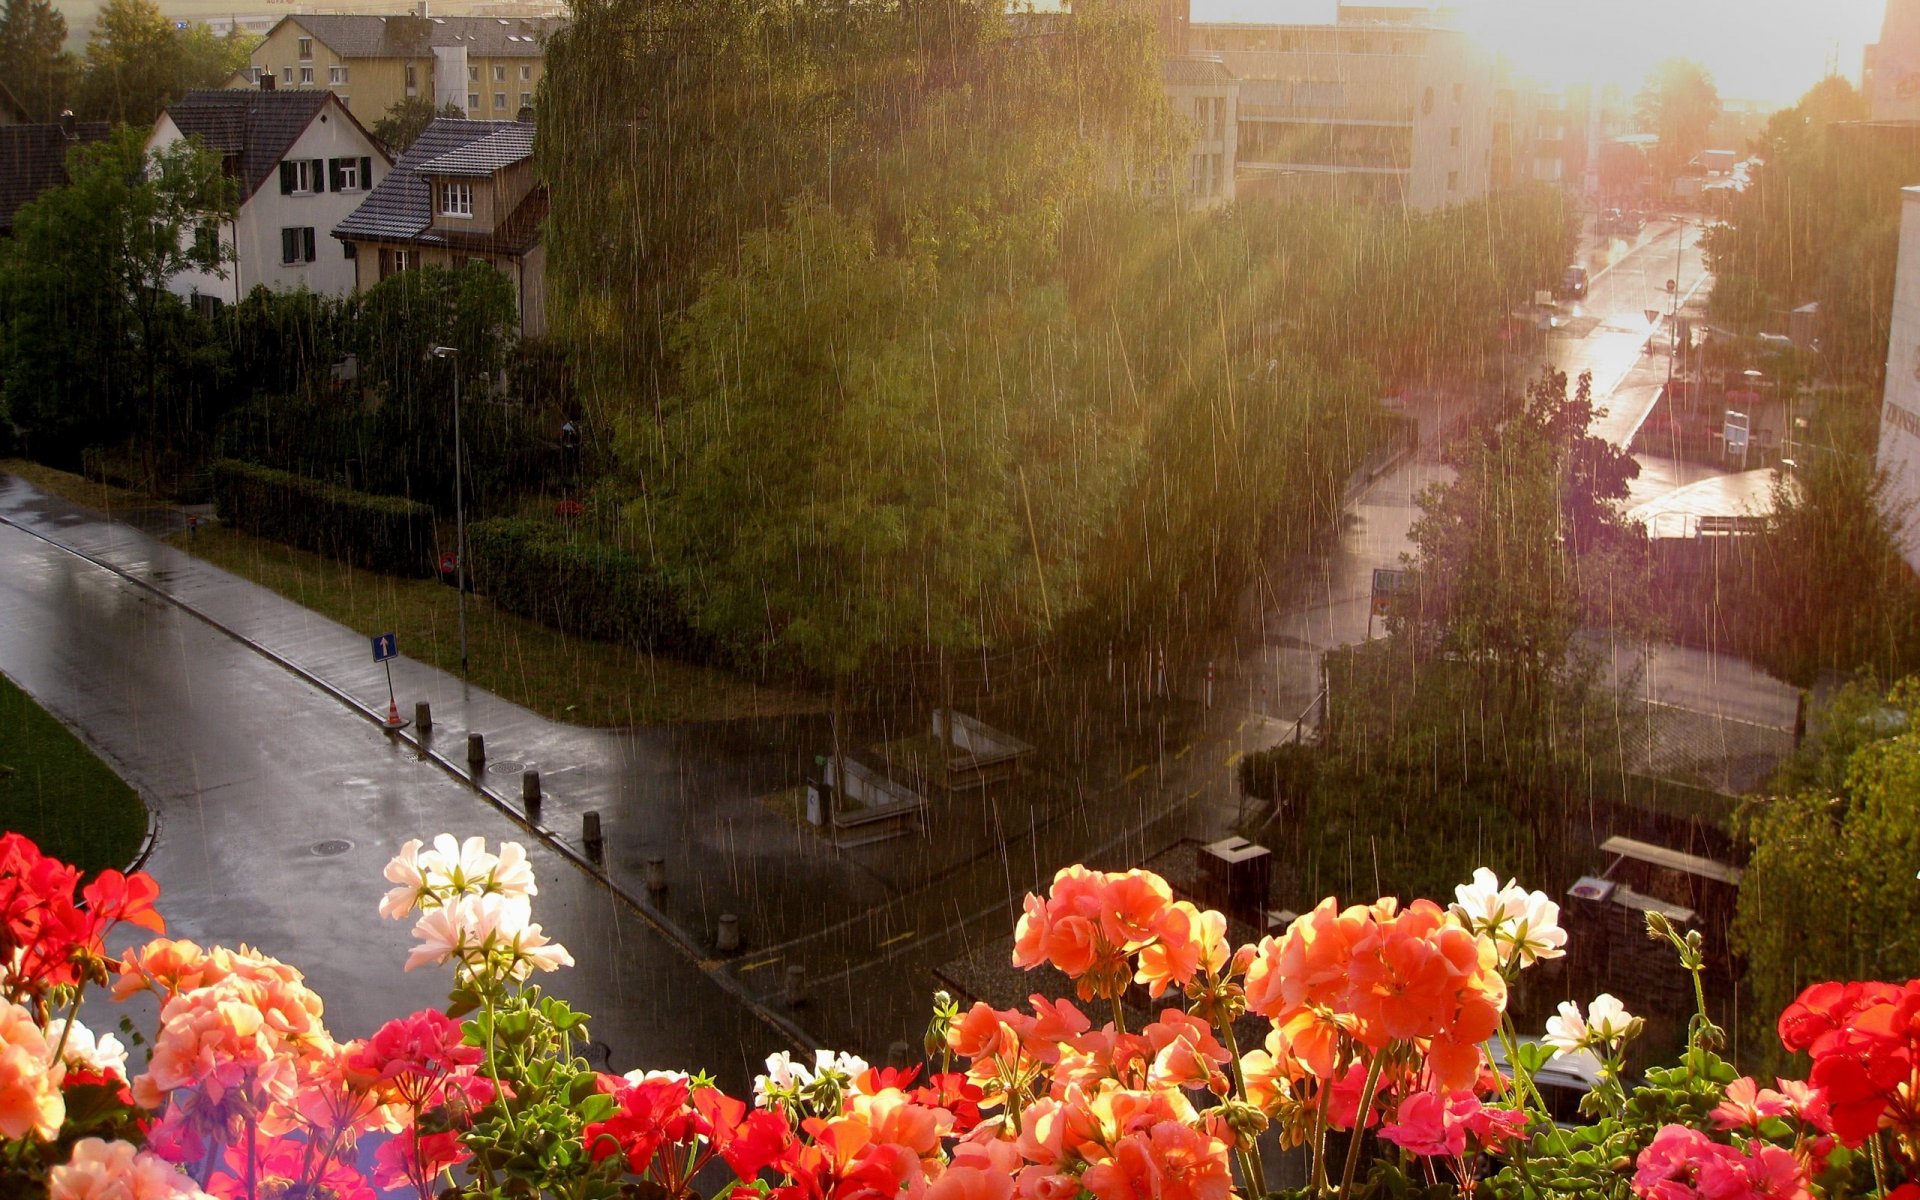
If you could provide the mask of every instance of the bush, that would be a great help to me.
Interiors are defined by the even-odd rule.
[[[1249,754],[1240,761],[1238,769],[1241,789],[1246,796],[1271,802],[1298,802],[1310,795],[1316,783],[1319,765],[1316,750],[1306,745],[1286,743]]]
[[[427,505],[399,497],[368,494],[296,474],[229,459],[216,462],[213,468],[214,499],[222,520],[249,533],[323,553],[349,564],[396,575],[417,576],[434,574],[435,535],[433,510]]]
[[[676,594],[660,571],[619,548],[572,538],[551,524],[523,518],[505,518],[475,522],[467,531],[468,556],[474,587],[502,608],[572,635],[634,646],[642,650],[692,659],[710,657],[713,646],[684,618]]]

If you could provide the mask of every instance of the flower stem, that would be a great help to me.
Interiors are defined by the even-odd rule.
[[[495,1100],[500,1106],[509,1131],[517,1133],[517,1129],[506,1094],[499,1077],[497,1062],[499,1037],[497,1029],[497,1021],[492,988],[488,988],[484,996],[485,1009],[488,1015],[488,1029],[487,1064],[489,1073],[495,1088]]]
[[[1352,1138],[1346,1159],[1339,1195],[1342,1200],[1347,1200],[1350,1194],[1366,1132],[1367,1119],[1385,1063],[1386,1053],[1384,1049],[1376,1053],[1369,1067],[1356,1113]]]
[[[1225,1047],[1229,1055],[1229,1075],[1237,1098],[1244,1104],[1250,1104],[1232,1020],[1223,1014],[1219,1023]],[[1265,1197],[1267,1189],[1256,1136],[1248,1147],[1242,1150],[1242,1170],[1248,1184],[1256,1196]]]

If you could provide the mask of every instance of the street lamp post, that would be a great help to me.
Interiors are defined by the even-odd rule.
[[[456,580],[457,588],[461,672],[464,679],[468,671],[468,645],[465,603],[465,573],[466,555],[464,533],[462,446],[460,412],[461,368],[457,348],[444,345],[434,345],[430,350],[432,357],[439,359],[452,358],[454,362],[454,438],[456,522]]]

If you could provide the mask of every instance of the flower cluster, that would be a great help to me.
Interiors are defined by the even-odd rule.
[[[1920,979],[1901,985],[1873,982],[1823,983],[1807,988],[1780,1014],[1778,1034],[1788,1050],[1808,1052],[1814,1062],[1807,1082],[1821,1095],[1832,1131],[1848,1147],[1858,1147],[1880,1130],[1890,1130],[1911,1156],[1920,1151]]]
[[[395,885],[380,902],[380,916],[400,920],[418,910],[422,912],[412,931],[419,942],[405,964],[406,970],[453,961],[462,977],[503,976],[520,982],[536,971],[551,972],[574,963],[565,947],[549,941],[531,917],[531,898],[538,890],[522,845],[505,842],[497,855],[486,850],[485,839],[476,837],[460,841],[441,833],[428,851],[417,838],[406,842],[385,869],[385,878]]]
[[[744,1101],[703,1076],[674,1071],[597,1072],[580,1057],[587,1018],[530,981],[571,961],[530,919],[536,883],[522,847],[442,837],[407,843],[387,867],[383,917],[418,916],[410,966],[452,964],[450,1005],[392,1019],[364,1041],[335,1041],[300,970],[260,952],[155,937],[115,961],[101,939],[122,921],[162,933],[150,880],[108,873],[89,884],[21,839],[0,838],[0,906],[9,947],[0,1006],[0,1161],[53,1200],[374,1200],[376,1189],[466,1200],[509,1195],[697,1199],[696,1182],[726,1178],[714,1200],[1226,1200],[1267,1193],[1259,1151],[1264,1134],[1312,1147],[1310,1194],[1332,1195],[1328,1131],[1353,1130],[1337,1189],[1346,1200],[1370,1130],[1399,1153],[1375,1162],[1375,1193],[1413,1193],[1412,1171],[1461,1196],[1632,1194],[1645,1200],[1752,1200],[1864,1194],[1862,1161],[1881,1200],[1920,1200],[1915,1170],[1920,1100],[1920,984],[1823,984],[1807,990],[1779,1019],[1783,1044],[1813,1056],[1812,1077],[1765,1087],[1722,1062],[1703,1001],[1682,1067],[1652,1069],[1629,1097],[1620,1059],[1642,1024],[1611,995],[1559,1006],[1541,1047],[1521,1042],[1504,1007],[1518,972],[1564,952],[1554,904],[1482,870],[1452,904],[1325,901],[1278,936],[1234,949],[1224,916],[1179,900],[1156,874],[1067,868],[1024,906],[1013,961],[1060,966],[1092,1008],[1038,994],[1012,1009],[939,997],[926,1048],[940,1070],[876,1068],[850,1053],[774,1054]],[[160,1002],[145,1068],[130,1075],[125,1047],[74,1020],[89,982]],[[1556,1126],[1531,1080],[1550,1052],[1602,1060],[1586,1127]],[[1659,923],[1689,971],[1699,971],[1699,943]]]

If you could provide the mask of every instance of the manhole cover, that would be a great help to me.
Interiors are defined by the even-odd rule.
[[[502,760],[489,763],[487,770],[492,773],[509,774],[520,774],[525,768],[525,764],[519,762]]]
[[[310,853],[316,856],[325,857],[337,856],[350,850],[353,846],[352,842],[340,839],[330,839],[314,843],[310,848]]]

